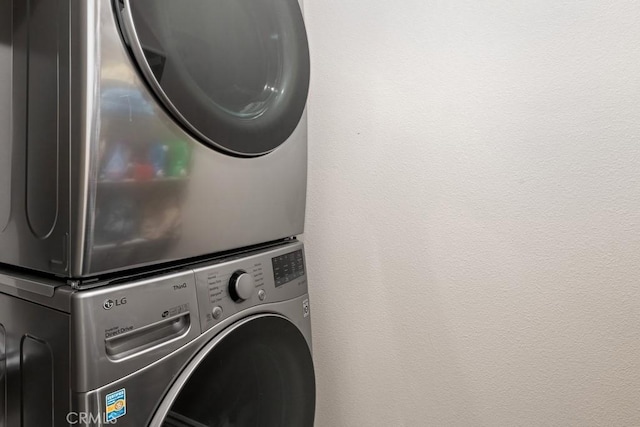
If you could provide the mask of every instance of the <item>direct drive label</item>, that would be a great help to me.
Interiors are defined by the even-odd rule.
[[[126,392],[124,388],[123,389],[116,391],[106,395],[106,420],[107,422],[115,420],[125,415],[126,413]]]

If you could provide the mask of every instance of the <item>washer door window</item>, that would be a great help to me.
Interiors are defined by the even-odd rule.
[[[284,426],[313,427],[315,407],[315,379],[311,355],[307,342],[296,326],[284,318],[274,315],[262,315],[244,320],[209,343],[190,363],[169,391],[150,425],[160,425],[164,427],[191,426],[196,427],[280,427]]]
[[[126,39],[142,73],[155,93],[172,115],[198,138],[228,152],[248,156],[264,154],[274,149],[286,140],[297,126],[304,111],[309,85],[309,51],[302,14],[297,0],[118,0],[118,8]]]

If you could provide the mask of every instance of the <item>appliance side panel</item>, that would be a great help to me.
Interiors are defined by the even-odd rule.
[[[6,229],[11,213],[11,182],[12,130],[12,70],[13,66],[12,37],[12,12],[13,0],[0,0],[0,233]]]
[[[0,412],[0,420],[6,421],[6,426],[39,427],[45,425],[65,426],[66,416],[70,409],[69,376],[69,318],[67,314],[0,293],[0,325],[2,325],[2,342],[0,342],[0,367],[5,367],[0,373],[0,383],[4,383],[5,391],[5,413]]]
[[[28,0],[28,24],[29,28],[27,74],[28,72],[27,105],[28,118],[27,147],[27,214],[31,230],[40,239],[47,238],[52,232],[56,224],[58,213],[59,164],[60,145],[58,127],[59,76],[58,55],[58,45],[59,41],[58,20],[50,18],[58,16],[59,2],[54,0]]]
[[[50,265],[54,266],[57,273],[69,274],[71,254],[75,249],[71,245],[72,224],[71,219],[72,203],[71,184],[72,180],[71,171],[71,142],[72,138],[70,122],[71,118],[70,112],[71,100],[71,39],[71,16],[72,0],[58,0],[58,24],[57,28],[58,40],[58,113],[57,117],[58,129],[59,151],[58,163],[59,169],[58,178],[59,182],[58,189],[58,215],[54,243],[54,253],[49,259]]]
[[[36,427],[51,424],[54,417],[54,388],[53,355],[50,347],[47,342],[27,335],[22,340],[20,353],[21,377],[22,427],[32,426]]]
[[[67,275],[69,220],[69,82],[69,0],[0,0],[0,262],[62,275]]]

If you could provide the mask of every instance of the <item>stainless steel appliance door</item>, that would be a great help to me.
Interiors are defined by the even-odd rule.
[[[246,319],[231,327],[209,343],[196,355],[171,387],[149,425],[166,427],[183,426],[255,426],[272,427],[288,426],[309,427],[313,425],[315,409],[315,377],[310,350],[304,337],[298,328],[286,318],[277,315],[263,314]]]
[[[284,142],[295,129],[304,111],[309,85],[309,55],[306,33],[301,10],[297,0],[230,1],[218,0],[191,0],[187,1],[165,0],[116,0],[121,26],[125,40],[151,88],[176,120],[196,137],[221,150],[243,156],[259,155],[269,152]]]

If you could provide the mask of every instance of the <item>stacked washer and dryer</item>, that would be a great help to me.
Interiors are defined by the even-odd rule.
[[[0,427],[87,426],[312,426],[315,407],[315,382],[311,351],[311,330],[304,247],[295,237],[304,231],[307,148],[305,107],[309,84],[309,54],[301,7],[297,0],[0,0]]]

